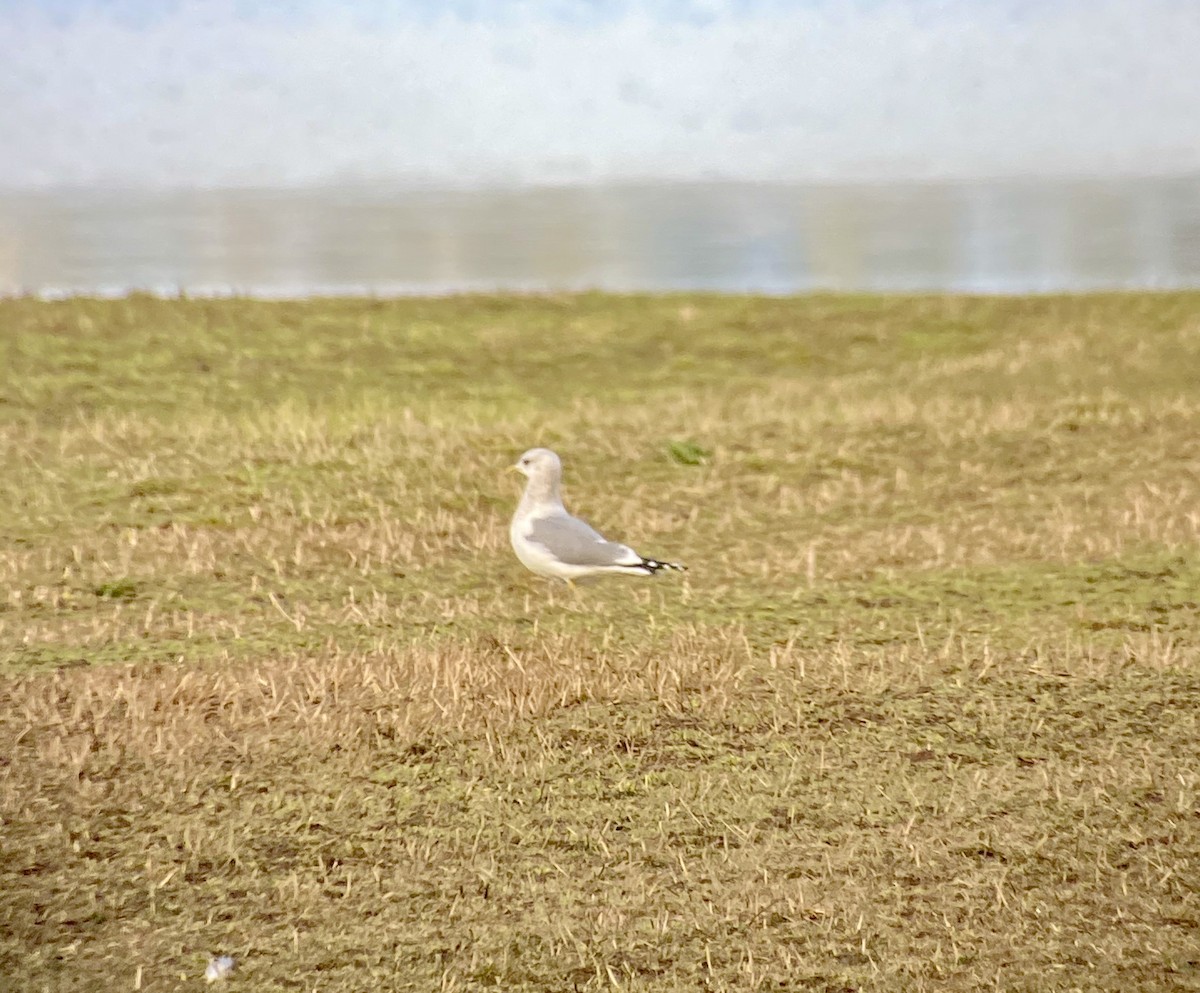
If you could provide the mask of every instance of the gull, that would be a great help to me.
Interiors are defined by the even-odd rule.
[[[547,448],[534,448],[524,453],[511,468],[527,477],[528,482],[510,525],[510,541],[519,560],[531,571],[542,576],[562,579],[572,586],[576,579],[606,574],[652,576],[663,570],[685,571],[684,565],[643,557],[627,545],[608,540],[584,521],[569,514],[563,504],[561,494],[562,463],[558,455]]]

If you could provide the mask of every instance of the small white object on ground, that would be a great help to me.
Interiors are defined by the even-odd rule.
[[[627,545],[607,540],[584,521],[570,515],[563,505],[561,494],[562,461],[552,450],[536,447],[524,453],[512,468],[526,476],[528,481],[510,526],[510,540],[517,557],[531,571],[542,576],[562,579],[569,583],[584,577],[606,574],[651,576],[662,570],[686,571],[683,565],[643,557]]]
[[[211,983],[229,977],[234,970],[235,964],[233,957],[226,955],[210,958],[204,975],[207,982]]]

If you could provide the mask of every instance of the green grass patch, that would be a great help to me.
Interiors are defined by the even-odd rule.
[[[1198,976],[1200,829],[1200,294],[1142,294],[1039,298],[614,296],[580,295],[425,300],[0,300],[0,783],[0,975],[25,990],[194,989],[211,953],[238,958],[233,984],[257,990],[911,990],[1184,988]],[[688,563],[687,575],[597,583],[572,591],[528,575],[508,550],[507,523],[520,489],[505,467],[534,444],[564,456],[568,506],[645,554]]]

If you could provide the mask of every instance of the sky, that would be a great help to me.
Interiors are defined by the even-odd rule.
[[[832,181],[1067,175],[1100,176],[1200,172],[1200,2],[1185,0],[666,0],[658,2],[434,0],[0,0],[0,188],[23,190],[62,187],[285,187],[362,182],[469,187],[658,180]]]

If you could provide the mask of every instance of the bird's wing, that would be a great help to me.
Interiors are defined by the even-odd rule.
[[[641,564],[642,558],[628,546],[607,540],[584,521],[564,513],[531,519],[527,539],[541,546],[555,559],[564,564],[589,567],[599,567]]]

